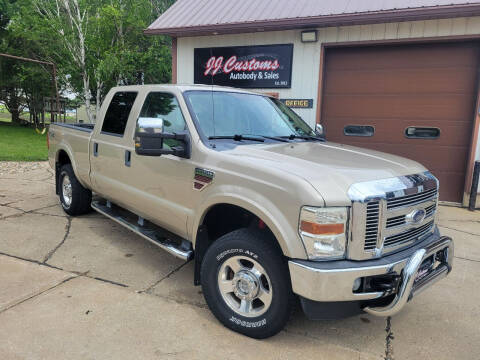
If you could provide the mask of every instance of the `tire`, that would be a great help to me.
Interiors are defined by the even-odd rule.
[[[91,211],[91,204],[92,194],[90,190],[83,187],[79,182],[75,175],[71,164],[66,164],[61,167],[58,180],[59,188],[59,197],[63,210],[69,215],[73,216],[85,214]]]
[[[265,233],[255,229],[239,229],[225,235],[216,240],[207,251],[201,264],[201,279],[202,289],[207,303],[211,311],[224,326],[235,331],[256,339],[266,338],[274,335],[283,329],[290,316],[294,301],[287,264],[280,249]]]

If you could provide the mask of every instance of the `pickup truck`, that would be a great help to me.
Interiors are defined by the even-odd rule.
[[[375,151],[328,142],[320,125],[313,129],[294,112],[277,99],[265,95],[232,88],[200,85],[143,85],[112,88],[106,97],[95,125],[54,123],[49,128],[49,161],[56,174],[56,191],[65,212],[72,216],[83,214],[93,209],[185,261],[194,260],[193,284],[201,286],[209,309],[226,327],[254,338],[264,338],[274,335],[284,327],[295,305],[299,301],[305,314],[312,319],[326,319],[350,316],[364,312],[379,316],[392,316],[401,310],[410,299],[451,272],[454,248],[452,238],[440,235],[436,222],[439,185],[437,180],[426,168],[414,161]]]

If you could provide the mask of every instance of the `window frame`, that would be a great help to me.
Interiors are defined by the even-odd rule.
[[[441,137],[441,130],[439,127],[433,126],[407,126],[404,130],[404,136],[406,139],[413,140],[435,140]],[[415,136],[416,135],[410,136],[408,134],[408,130],[409,128],[422,129],[430,129],[437,130],[437,135],[433,137],[429,137]]]
[[[100,130],[100,134],[109,136],[113,136],[119,138],[124,138],[128,128],[128,121],[132,115],[132,111],[134,108],[135,104],[138,99],[139,92],[137,91],[129,90],[131,91],[119,90],[114,93],[111,98],[108,106],[103,117],[102,126]],[[109,108],[114,98],[118,93],[134,93],[135,95],[133,102],[126,121],[124,129],[122,134],[109,132],[110,131],[104,131],[103,129]]]
[[[179,99],[176,95],[176,94],[170,91],[162,90],[151,90],[147,92],[146,92],[142,102],[142,104],[139,110],[137,118],[135,121],[135,123],[133,137],[135,140],[135,129],[137,128],[138,120],[141,116],[142,111],[148,97],[151,93],[157,93],[168,94],[173,96],[177,102],[180,112],[185,123],[185,130],[188,134],[190,133],[188,123],[186,119],[185,114],[179,101]]]
[[[371,125],[362,125],[352,124],[348,124],[343,127],[343,134],[344,136],[353,137],[373,137],[375,134],[376,130],[375,126]],[[346,129],[349,127],[354,127],[371,128],[373,131],[369,134],[352,133],[348,133]]]

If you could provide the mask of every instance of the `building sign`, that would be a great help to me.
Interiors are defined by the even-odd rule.
[[[291,108],[312,108],[313,106],[313,99],[278,99],[287,106]]]
[[[291,73],[293,49],[293,44],[282,44],[280,45],[250,46],[199,48],[194,49],[194,84],[204,84],[223,85],[244,88],[291,88]]]

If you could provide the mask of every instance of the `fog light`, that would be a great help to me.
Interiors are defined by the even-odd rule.
[[[361,278],[356,278],[358,279],[354,279],[356,280],[354,281],[352,290],[355,291],[359,290],[360,287],[362,282]]]

